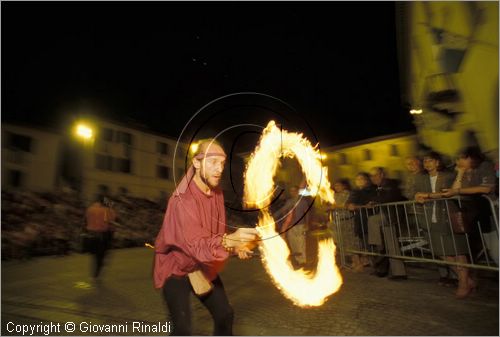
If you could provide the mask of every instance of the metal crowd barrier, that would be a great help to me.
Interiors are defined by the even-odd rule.
[[[406,262],[420,262],[459,266],[485,270],[498,271],[499,256],[498,249],[499,228],[498,223],[498,200],[488,196],[472,197],[459,197],[435,199],[421,203],[410,201],[381,204],[371,207],[362,207],[354,211],[343,209],[334,209],[329,211],[329,221],[337,247],[341,265],[347,267],[347,258],[354,254],[369,256],[384,256],[389,258],[400,259]],[[471,226],[464,232],[459,232],[456,225],[460,221]],[[451,257],[465,255],[468,263],[453,261],[445,256]]]

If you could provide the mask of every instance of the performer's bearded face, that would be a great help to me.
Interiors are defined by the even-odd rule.
[[[204,153],[210,154],[200,159],[195,159],[195,167],[199,173],[202,180],[205,184],[211,188],[217,187],[220,182],[224,168],[226,159],[226,156],[223,149],[219,145],[212,143],[213,144],[207,145],[207,149],[203,150],[203,154]]]

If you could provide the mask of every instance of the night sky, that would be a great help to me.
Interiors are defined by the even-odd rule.
[[[265,3],[261,2],[231,3],[112,2],[50,3],[2,2],[2,121],[20,121],[57,127],[65,120],[88,112],[125,121],[132,119],[176,138],[191,115],[209,101],[226,94],[242,91],[253,91],[268,94],[286,101],[308,120],[323,146],[337,144],[412,129],[410,117],[401,99],[397,56],[394,6],[393,2],[303,3],[292,2]]]

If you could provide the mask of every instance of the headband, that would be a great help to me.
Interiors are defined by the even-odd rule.
[[[194,157],[194,158],[199,160],[205,157],[209,157],[220,156],[226,157],[227,156],[223,153],[215,152],[208,152],[206,153],[200,153],[195,156]]]

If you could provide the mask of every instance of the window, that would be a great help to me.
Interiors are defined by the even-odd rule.
[[[129,159],[117,158],[115,158],[115,171],[123,173],[131,173],[131,163]]]
[[[162,166],[158,165],[157,168],[157,177],[161,179],[170,179],[170,168],[165,166]]]
[[[107,155],[96,154],[96,159],[95,157],[96,163],[96,169],[103,170],[113,171],[113,161],[111,156]]]
[[[31,137],[18,134],[15,134],[11,133],[9,139],[9,144],[10,148],[26,152],[31,152],[32,143],[32,139]]]
[[[113,142],[113,130],[108,128],[102,128],[101,131],[101,138],[106,141],[111,142]]]
[[[131,134],[127,132],[117,131],[117,142],[119,143],[123,143],[131,146],[132,144],[132,136]]]
[[[372,160],[372,154],[371,150],[367,149],[365,149],[364,152],[364,160],[367,161]]]
[[[12,187],[20,187],[22,186],[23,178],[23,174],[21,171],[17,170],[9,170],[9,185]]]
[[[156,146],[157,152],[158,153],[162,155],[168,155],[169,151],[169,147],[167,143],[160,142],[158,141]]]
[[[399,156],[399,152],[398,148],[396,144],[391,144],[390,152],[391,156]]]
[[[340,153],[339,156],[339,163],[340,165],[344,165],[348,164],[348,159],[346,154],[344,153]]]

